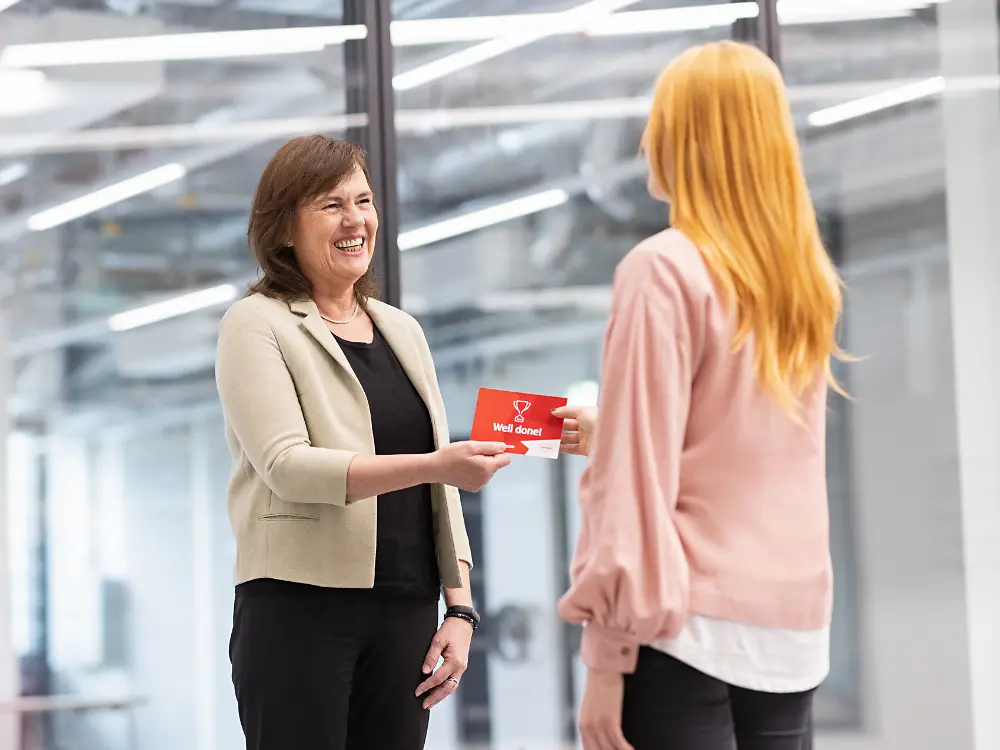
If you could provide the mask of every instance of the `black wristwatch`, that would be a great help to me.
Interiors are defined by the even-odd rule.
[[[480,621],[480,615],[474,608],[463,606],[449,606],[446,611],[444,618],[453,617],[464,620],[472,625],[474,631],[478,628]]]

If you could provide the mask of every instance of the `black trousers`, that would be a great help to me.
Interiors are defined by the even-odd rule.
[[[801,750],[805,748],[813,691],[789,694],[771,694],[734,687],[702,673],[672,657],[650,648],[642,647],[635,674],[626,676],[623,709],[623,733],[636,750]]]
[[[237,587],[230,655],[240,718],[249,750],[421,750],[425,744],[429,715],[414,692],[423,679],[422,664],[437,627],[438,602],[427,597],[411,597],[372,590],[328,589],[272,580],[259,580]]]

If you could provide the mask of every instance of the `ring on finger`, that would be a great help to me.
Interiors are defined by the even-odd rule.
[[[454,676],[450,676],[446,679],[451,682],[453,682],[457,687],[459,684],[460,680]]]

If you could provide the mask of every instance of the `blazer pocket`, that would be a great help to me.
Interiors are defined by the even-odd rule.
[[[259,516],[257,520],[266,521],[318,521],[320,517],[286,513],[267,513]]]

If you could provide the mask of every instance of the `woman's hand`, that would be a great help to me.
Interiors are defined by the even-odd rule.
[[[585,693],[581,706],[578,724],[584,750],[634,750],[626,740],[622,730],[622,709],[624,694],[624,678],[622,674],[589,669],[587,675]]]
[[[435,481],[471,492],[477,492],[491,479],[495,472],[509,464],[511,459],[509,455],[503,454],[507,447],[504,443],[469,441],[448,444],[431,455],[432,473]]]
[[[423,673],[430,676],[416,688],[416,696],[424,695],[423,708],[428,710],[439,703],[455,691],[462,676],[467,668],[473,628],[471,623],[456,617],[449,617],[444,620],[432,641],[423,666]],[[440,657],[444,659],[442,664],[434,671]]]
[[[598,411],[596,407],[588,406],[568,405],[554,409],[552,413],[555,417],[564,419],[563,430],[561,438],[560,452],[566,454],[588,456]]]

